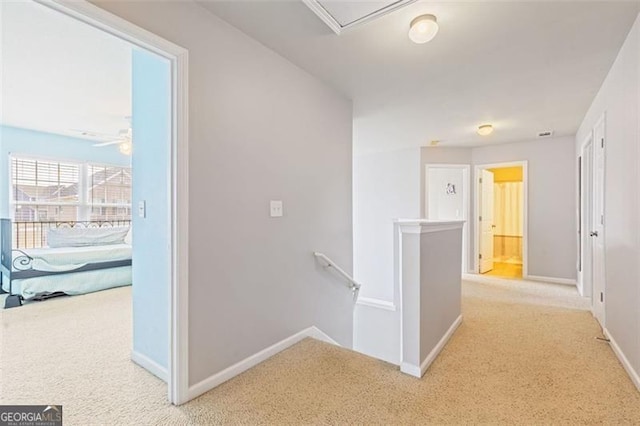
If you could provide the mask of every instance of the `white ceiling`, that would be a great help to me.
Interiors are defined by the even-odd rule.
[[[432,140],[440,140],[443,146],[472,146],[533,139],[540,130],[555,130],[555,136],[573,135],[603,81],[639,10],[639,2],[474,2],[414,3],[338,36],[300,1],[203,1],[202,5],[238,28],[347,95],[354,100],[354,143],[356,153],[427,145]],[[440,24],[440,33],[432,42],[422,45],[411,43],[407,36],[409,22],[416,16],[425,13],[435,14]],[[476,126],[487,122],[494,124],[495,133],[485,139],[475,134]]]
[[[73,129],[116,135],[120,129],[130,127],[126,117],[131,115],[131,46],[116,38],[33,2],[1,2],[1,60],[2,74],[0,123],[7,125],[67,135],[80,136]]]

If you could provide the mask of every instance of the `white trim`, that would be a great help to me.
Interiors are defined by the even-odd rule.
[[[323,332],[318,328],[313,326],[303,330],[306,334],[306,337],[314,338],[314,339],[330,344],[337,346],[341,346],[339,343]]]
[[[619,346],[606,328],[603,331],[605,337],[609,340],[610,346],[618,359],[628,374],[631,380],[639,392],[640,390],[640,376],[636,370],[633,367]]]
[[[403,373],[419,378],[421,378],[423,374],[421,372],[421,368],[412,364],[406,363],[407,362],[402,362],[400,366],[400,371]]]
[[[171,242],[172,262],[169,266],[171,279],[170,312],[170,337],[168,387],[169,400],[174,404],[181,404],[189,400],[188,373],[188,247],[189,189],[188,180],[188,51],[181,47],[98,7],[84,0],[35,0],[36,2],[148,51],[152,52],[169,60],[172,68],[172,105],[171,180]]]
[[[397,284],[397,291],[398,297],[397,301],[399,308],[399,324],[400,322],[399,336],[400,350],[399,357],[400,363],[404,358],[404,321],[403,286],[403,270],[402,266],[403,258],[403,233],[401,228],[397,225],[398,237],[398,246],[397,250],[398,254],[398,258],[396,267],[398,280]]]
[[[476,165],[474,169],[474,216],[473,220],[474,226],[474,246],[473,273],[479,273],[479,238],[480,240],[479,219],[480,213],[479,193],[480,189],[479,182],[480,170],[494,168],[516,167],[520,166],[523,170],[523,235],[522,239],[523,265],[523,277],[528,276],[528,207],[528,160],[522,161],[514,161],[510,162]]]
[[[532,275],[523,276],[523,279],[532,281],[558,284],[572,286],[577,286],[577,280],[575,279],[560,278],[552,277],[540,276]]]
[[[470,270],[469,260],[470,252],[470,240],[471,195],[472,190],[471,181],[471,164],[428,163],[427,163],[424,165],[424,199],[423,206],[424,212],[423,216],[429,218],[428,210],[429,196],[428,198],[429,188],[429,169],[445,168],[446,169],[462,169],[464,185],[463,190],[463,211],[465,223],[463,227],[463,248],[462,271],[464,274]]]
[[[391,311],[395,311],[397,310],[396,306],[393,302],[385,300],[374,298],[363,297],[359,297],[356,304],[359,305],[376,308]]]
[[[447,331],[432,350],[422,362],[419,367],[408,363],[403,362],[400,368],[401,372],[420,378],[424,375],[430,366],[444,348],[448,342],[462,322],[462,315],[460,315],[454,321]]]
[[[168,373],[167,369],[156,362],[152,360],[148,357],[132,349],[131,354],[131,360],[136,364],[143,368],[152,374],[167,383]]]
[[[404,6],[414,2],[417,0],[400,0],[387,6],[380,10],[360,18],[355,21],[343,26],[324,8],[318,0],[302,0],[304,4],[308,6],[314,13],[338,35],[345,31],[385,15]]]
[[[459,229],[463,228],[465,221],[462,220],[458,221],[443,221],[420,219],[396,219],[395,221],[402,233],[409,234],[420,234],[453,230]]]
[[[189,388],[189,399],[195,398],[201,395],[244,372],[308,337],[339,346],[336,342],[316,327],[312,326],[270,346],[255,354],[250,356],[239,362],[197,383]]]

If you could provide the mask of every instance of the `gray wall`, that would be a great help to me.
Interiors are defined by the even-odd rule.
[[[573,137],[564,137],[471,148],[422,148],[421,161],[422,189],[420,194],[424,213],[424,166],[431,163],[472,164],[471,181],[474,186],[474,166],[479,165],[505,162],[528,161],[528,193],[529,197],[528,214],[528,274],[534,276],[570,279],[576,279],[576,261],[577,251],[575,234],[576,226],[576,172],[575,143]],[[471,268],[474,260],[473,248],[475,239],[474,220],[477,214],[474,210],[474,195],[472,189],[471,198],[470,246],[469,263]]]
[[[352,103],[298,68],[230,26],[193,2],[155,2],[151,8],[147,2],[104,2],[96,3],[101,7],[188,49],[190,62],[190,262],[189,377],[193,384],[307,327],[315,325],[343,345],[352,346],[353,297],[342,281],[318,266],[311,253],[315,250],[325,252],[347,271],[352,271],[352,165]],[[284,218],[269,218],[270,199],[284,200]]]
[[[460,273],[462,242],[462,229],[433,232],[420,235],[420,270],[425,272],[420,273],[420,352],[419,365],[427,358],[456,320],[461,314],[461,280]]]
[[[475,148],[472,151],[472,160],[474,165],[526,160],[528,164],[528,274],[535,276],[570,279],[576,279],[577,246],[576,241],[576,171],[575,144],[573,136]],[[474,237],[474,225],[472,221],[472,248]],[[477,213],[470,216],[474,218]]]
[[[640,18],[638,18],[600,90],[584,119],[576,137],[576,158],[583,142],[602,115],[606,112],[605,242],[606,274],[605,301],[606,308],[605,319],[606,327],[636,372],[640,372],[640,233],[639,181],[640,109]]]

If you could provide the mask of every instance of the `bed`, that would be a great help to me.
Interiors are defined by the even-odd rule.
[[[5,300],[5,308],[20,306],[24,300],[40,300],[59,295],[78,295],[131,284],[131,266],[130,221],[52,222],[13,222],[7,219],[0,219],[1,245],[1,265],[2,291],[9,293]]]

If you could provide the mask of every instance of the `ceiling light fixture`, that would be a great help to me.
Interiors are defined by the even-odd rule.
[[[477,133],[482,136],[486,136],[490,135],[493,131],[494,130],[492,125],[490,124],[485,124],[480,126],[479,126],[477,130]]]
[[[438,32],[439,28],[436,16],[429,14],[421,15],[412,20],[410,24],[410,29],[408,35],[411,40],[415,43],[420,44],[426,43],[432,40]]]

